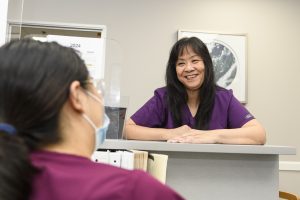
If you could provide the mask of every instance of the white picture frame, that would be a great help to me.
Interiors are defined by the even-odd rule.
[[[213,61],[215,76],[216,84],[227,89],[232,89],[235,97],[242,103],[247,103],[247,58],[246,54],[247,38],[247,34],[230,34],[207,32],[202,31],[186,30],[178,30],[178,40],[184,37],[196,37],[203,41],[207,46]]]

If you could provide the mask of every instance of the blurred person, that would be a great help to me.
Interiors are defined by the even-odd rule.
[[[64,200],[68,199],[77,200],[102,199],[183,199],[177,193],[155,180],[144,172],[135,170],[129,171],[104,164],[92,162],[90,158],[96,146],[101,144],[104,140],[109,121],[104,112],[103,99],[99,81],[92,80],[84,63],[73,49],[61,46],[56,43],[44,43],[28,39],[9,42],[0,48],[0,199],[11,200],[23,199],[40,200]]]

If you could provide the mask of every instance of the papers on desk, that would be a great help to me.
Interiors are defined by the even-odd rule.
[[[137,169],[145,171],[163,183],[167,182],[166,181],[166,176],[168,155],[148,153],[147,151],[133,150],[98,150],[92,155],[92,159],[94,162],[110,164],[114,166],[119,167],[130,170]]]

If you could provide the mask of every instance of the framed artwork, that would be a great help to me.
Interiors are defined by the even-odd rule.
[[[178,30],[178,39],[185,37],[196,37],[202,40],[207,46],[213,62],[215,75],[216,84],[227,89],[232,89],[235,97],[242,103],[247,103],[247,89],[246,76],[247,72],[246,63],[247,65],[246,56],[246,47],[247,39],[246,34],[230,34],[216,33],[196,31],[182,30]]]

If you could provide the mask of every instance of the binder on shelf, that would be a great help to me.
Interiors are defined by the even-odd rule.
[[[99,150],[94,152],[91,158],[91,160],[95,162],[100,163],[110,164],[117,167],[121,167],[121,160],[123,152],[122,151],[104,150]]]
[[[95,162],[102,163],[109,163],[109,150],[104,150],[100,151],[95,151],[92,156],[92,160]]]
[[[160,154],[148,153],[147,151],[135,150],[115,150],[104,149],[100,150],[96,150],[92,156],[92,161],[99,163],[104,163],[130,170],[137,169],[147,172],[155,178],[164,183],[166,182],[166,175],[167,167],[168,155]]]
[[[122,154],[121,167],[125,169],[132,170],[134,169],[134,156],[133,152],[129,151],[125,150],[127,151],[123,151]]]
[[[117,167],[121,167],[121,161],[123,152],[121,151],[110,151],[109,154],[109,164],[110,164]]]

